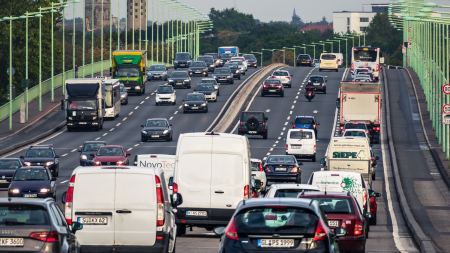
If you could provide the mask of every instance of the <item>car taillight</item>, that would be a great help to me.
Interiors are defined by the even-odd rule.
[[[117,165],[119,166],[124,165],[124,161],[117,161],[116,164]]]
[[[244,188],[244,199],[248,199],[250,195],[250,190],[249,185],[245,185]]]
[[[372,128],[374,132],[375,130],[376,132],[380,131],[380,127],[374,127]]]
[[[72,209],[73,199],[74,187],[76,175],[72,175],[69,181],[69,185],[68,189],[66,193],[65,214],[65,218],[68,225],[72,225]]]
[[[363,230],[363,225],[360,221],[356,221],[354,227],[354,235],[357,236],[363,235],[364,229]]]
[[[225,230],[225,235],[228,239],[233,240],[239,240],[238,235],[235,223],[235,218],[232,218],[229,223]]]
[[[177,183],[174,182],[172,185],[172,189],[173,193],[178,193],[178,187]]]
[[[376,63],[375,67],[375,71],[379,71],[380,68],[378,63],[377,65]]]
[[[96,161],[95,160],[94,165],[99,166],[101,165],[101,162],[100,161]]]
[[[300,172],[300,168],[295,166],[296,167],[291,168],[290,173],[299,173]]]
[[[31,232],[29,235],[30,238],[44,242],[48,242],[50,243],[57,242],[59,241],[59,237],[57,232],[55,231],[42,231],[38,232]]]
[[[286,76],[287,79],[291,80],[291,77],[290,76]]]
[[[259,167],[258,167],[260,172],[261,172],[265,171],[263,169],[262,163],[259,163]]]
[[[164,198],[160,177],[155,175],[156,190],[157,204],[157,220],[156,225],[159,226],[163,226],[165,221],[164,208]]]
[[[317,148],[315,143],[313,147],[314,152],[316,152],[316,148]]]
[[[318,221],[318,223],[315,232],[314,236],[313,241],[321,241],[325,239],[327,235],[325,228],[321,221]]]

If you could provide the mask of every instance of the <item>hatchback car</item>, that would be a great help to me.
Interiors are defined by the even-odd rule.
[[[269,155],[265,161],[264,168],[266,175],[268,183],[271,182],[288,182],[301,183],[301,179],[302,171],[296,159],[293,155]]]
[[[280,80],[283,85],[284,86],[290,88],[292,87],[292,76],[289,71],[285,70],[282,70],[278,69],[280,70],[276,70],[272,73],[271,78],[278,79]]]
[[[220,84],[215,80],[217,79],[211,78],[202,78],[202,81],[201,79],[200,84],[209,84],[209,83],[213,84],[214,88],[217,92],[217,96],[221,95],[220,94]]]
[[[314,67],[315,63],[313,58],[308,54],[299,54],[297,57],[296,61],[296,65],[299,66],[307,66]]]
[[[173,71],[170,75],[168,79],[168,84],[173,86],[175,88],[186,88],[190,89],[191,87],[191,78],[188,73],[187,71]]]
[[[183,101],[183,113],[192,112],[202,112],[207,113],[208,111],[208,103],[204,94],[200,93],[188,93]]]
[[[264,112],[248,111],[243,111],[245,112],[241,112],[239,121],[238,130],[238,134],[241,135],[260,135],[264,138],[262,139],[267,139],[268,135],[268,118],[265,114]]]
[[[193,61],[190,65],[188,71],[190,76],[200,75],[205,77],[209,75],[208,74],[209,70],[207,65],[206,62],[202,61]]]
[[[326,95],[327,81],[327,77],[325,76],[317,75],[313,75],[311,76],[310,76],[308,81],[308,85],[313,85],[315,91],[319,91],[325,93]]]
[[[280,80],[276,78],[269,78],[265,80],[264,80],[262,84],[261,95],[263,97],[267,95],[277,95],[283,97],[284,97],[284,86]]]
[[[122,146],[118,145],[106,145],[101,147],[100,147],[95,156],[93,160],[93,165],[97,166],[106,165],[128,165],[129,163],[129,158],[130,154],[127,152],[125,150]]]
[[[354,252],[365,253],[366,237],[368,234],[368,224],[365,218],[359,208],[359,206],[356,200],[350,192],[345,193],[343,192],[304,192],[299,194],[299,198],[312,199],[318,201],[321,209],[327,216],[327,224],[330,229],[334,230],[337,228],[342,228],[346,230],[346,235],[338,239],[339,248],[341,252]]]
[[[207,53],[203,54],[206,56],[210,56],[213,57],[214,61],[214,64],[216,68],[221,67],[223,65],[223,61],[220,58],[218,53]]]
[[[96,153],[100,147],[106,145],[106,142],[102,141],[85,141],[82,146],[82,147],[77,150],[80,152],[80,166],[91,166]]]
[[[156,105],[167,104],[175,105],[176,103],[176,92],[174,88],[172,86],[168,85],[159,85],[156,91],[155,98],[155,103]]]
[[[311,185],[307,184],[297,184],[287,183],[283,183],[281,184],[272,184],[269,188],[265,196],[263,197],[268,198],[297,198],[299,194],[303,192],[316,191],[320,191],[320,189],[316,186]]]
[[[241,79],[241,75],[243,75],[243,73],[239,66],[240,65],[236,62],[234,62],[228,61],[228,62],[224,64],[225,69],[226,68],[229,68],[231,70],[233,77],[234,78],[239,80]]]
[[[296,117],[292,125],[292,128],[299,129],[310,129],[314,130],[316,137],[317,140],[318,136],[318,128],[319,124],[315,118],[314,116],[296,116]]]
[[[219,253],[231,252],[236,253],[265,252],[304,252],[327,253],[335,253],[339,252],[337,241],[336,237],[342,236],[346,233],[344,229],[339,229],[335,235],[327,225],[326,219],[319,207],[317,201],[302,199],[278,199],[261,198],[241,201],[226,228],[217,228],[213,231],[217,234],[223,235],[219,247]]]
[[[161,140],[172,141],[172,136],[173,134],[171,126],[173,125],[166,119],[164,118],[153,118],[151,119],[147,119],[145,123],[141,127],[143,128],[141,132],[141,141],[144,142],[150,140]]]
[[[0,251],[5,252],[25,252],[48,253],[75,253],[79,252],[79,244],[75,235],[75,232],[82,229],[83,225],[77,222],[73,223],[71,229],[67,224],[62,213],[55,202],[51,198],[43,199],[9,198],[0,198],[0,231]]]
[[[248,67],[252,67],[257,68],[258,62],[257,57],[256,59],[255,55],[251,54],[244,54],[243,56],[246,60],[248,64]]]
[[[120,100],[122,105],[127,105],[128,103],[128,92],[124,84],[122,83],[120,83]]]
[[[0,189],[7,189],[9,186],[15,171],[23,166],[22,161],[18,158],[1,158],[0,161]]]
[[[56,198],[56,186],[55,184],[56,178],[52,177],[50,172],[48,169],[41,166],[30,166],[28,167],[24,167],[17,169],[13,177],[10,185],[8,191],[8,196],[11,197],[41,198],[45,198],[49,197]]]
[[[200,93],[204,94],[207,101],[216,102],[217,102],[217,92],[213,84],[211,83],[200,83],[195,87],[194,92]]]
[[[52,145],[38,145],[34,146],[30,146],[26,152],[24,156],[21,156],[24,166],[43,166],[49,169],[54,177],[58,177],[59,171],[59,157],[56,153]]]
[[[150,66],[147,72],[147,77],[148,81],[155,80],[160,80],[167,81],[168,77],[167,67],[165,65],[161,64],[156,64]]]
[[[205,55],[197,57],[197,61],[201,61],[205,62],[208,67],[208,71],[211,72],[213,72],[216,66],[215,65],[213,56],[209,55]]]
[[[235,60],[230,60],[229,63],[235,63],[237,64],[242,75],[246,75],[246,73],[248,69],[246,63],[246,61],[241,59],[233,59]]]
[[[225,83],[234,84],[234,76],[230,68],[224,67],[220,67],[222,68],[216,68],[213,74],[214,79],[219,83]]]

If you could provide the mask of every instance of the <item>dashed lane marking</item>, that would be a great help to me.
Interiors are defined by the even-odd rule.
[[[292,109],[290,112],[289,110],[289,114],[292,115],[293,113]]]
[[[139,109],[139,106],[137,106],[133,109],[135,110]]]
[[[60,184],[64,184],[68,182],[70,180],[63,180],[65,181],[61,181]]]
[[[128,148],[127,150],[128,152],[134,149],[132,148]]]
[[[114,128],[112,128],[108,131],[111,132],[112,132],[116,129]]]
[[[147,100],[151,97],[149,96],[148,96],[144,99]]]
[[[293,104],[291,107],[292,111],[295,107]]]
[[[178,111],[176,111],[175,110],[174,115],[178,114]]]
[[[64,153],[66,154],[61,155],[61,157],[64,157],[68,155],[68,153]]]
[[[132,110],[131,113],[130,111],[128,115],[131,116],[134,112]]]
[[[116,124],[116,127],[118,127],[122,124],[120,122]]]
[[[72,149],[71,152],[76,152],[78,150],[76,149]],[[81,146],[80,145],[80,147],[81,147]]]
[[[108,133],[105,133],[102,135],[103,137],[108,135]]]
[[[141,101],[140,103],[141,105],[144,104],[145,101]]]
[[[125,121],[129,118],[126,117],[124,117],[122,121]]]
[[[94,140],[100,140],[101,138],[102,137],[98,137]]]
[[[181,104],[178,108],[178,109],[182,109],[182,105]]]
[[[136,147],[137,147],[141,144],[138,143],[133,146]]]
[[[173,120],[173,116],[172,115],[169,119],[169,120]]]

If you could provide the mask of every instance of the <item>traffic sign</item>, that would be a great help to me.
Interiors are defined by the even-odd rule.
[[[444,104],[442,107],[442,112],[443,114],[447,114],[450,115],[450,104]]]
[[[443,115],[442,120],[443,122],[442,123],[446,125],[450,125],[450,115]]]
[[[447,95],[450,95],[450,84],[443,84],[442,87],[442,92]]]
[[[450,104],[444,104],[442,107],[442,123],[448,125],[450,125]]]

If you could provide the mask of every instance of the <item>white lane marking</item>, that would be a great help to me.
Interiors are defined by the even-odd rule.
[[[288,116],[286,120],[289,121],[291,118],[291,116]]]
[[[178,109],[182,109],[182,105],[181,104],[178,108]]]
[[[178,111],[176,111],[175,110],[174,115],[178,114]]]
[[[292,109],[290,112],[289,110],[289,115],[292,115],[293,113]]]
[[[300,93],[300,92],[301,91],[297,92],[297,95],[301,94]]]
[[[100,140],[101,138],[102,137],[98,137],[94,140]]]
[[[284,135],[284,131],[283,130],[280,134],[280,136],[283,136]]]
[[[266,156],[264,157],[263,158],[264,161],[268,159],[267,158]]]
[[[295,107],[293,104],[291,107],[292,111]]]
[[[60,184],[64,184],[68,182],[70,180],[63,180],[65,181],[61,181]]]
[[[265,156],[268,156],[272,154],[269,152],[265,154],[267,155]]]
[[[128,148],[127,150],[128,152],[132,150],[134,148]]]
[[[66,154],[61,155],[61,157],[64,157],[68,155],[68,153],[64,153]]]
[[[72,149],[71,152],[76,152],[78,150],[76,149]],[[81,147],[81,146],[80,145],[80,147]]]
[[[122,124],[120,122],[116,124],[116,127],[118,127]]]
[[[138,143],[133,146],[136,147],[140,145],[139,143]]]
[[[132,110],[131,113],[130,111],[128,115],[131,116],[134,112]]]
[[[280,142],[277,140],[276,139],[275,144],[278,144]]]
[[[128,118],[129,117],[124,117],[122,121],[126,121]]]
[[[300,98],[299,97],[298,94],[295,98],[296,99]]]
[[[108,135],[108,133],[105,133],[101,136],[105,137],[104,136]]]
[[[273,147],[268,150],[271,152],[275,149]]]
[[[116,129],[114,128],[112,128],[108,131],[111,132],[112,132]]]
[[[148,96],[144,99],[147,100],[151,97],[149,96]]]
[[[139,109],[139,106],[137,106],[133,109],[135,110]]]
[[[173,120],[173,116],[172,115],[169,119],[169,120]]]
[[[285,122],[284,126],[287,126],[288,124],[288,122]]]
[[[153,95],[152,96],[156,93],[153,92],[149,95]]]
[[[286,129],[286,127],[284,127],[283,126],[282,131],[285,131]]]
[[[141,105],[144,104],[145,101],[141,101],[140,103]]]
[[[275,142],[272,146],[272,147],[276,147],[277,145]]]

